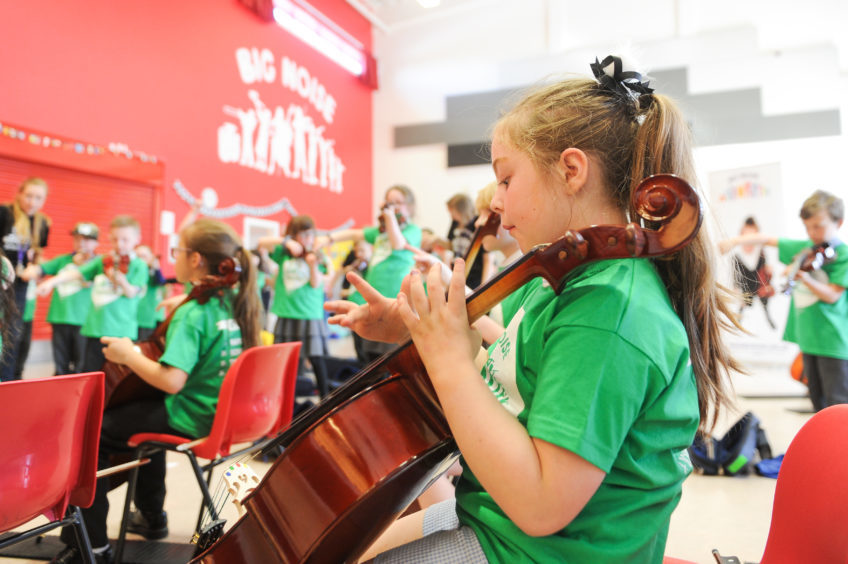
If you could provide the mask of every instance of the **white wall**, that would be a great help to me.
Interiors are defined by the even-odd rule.
[[[801,4],[784,0],[717,0],[707,3],[696,0],[611,1],[588,3],[572,0],[476,0],[445,11],[445,16],[424,19],[383,32],[375,30],[375,53],[380,67],[380,87],[374,98],[374,190],[375,204],[389,185],[400,181],[411,186],[419,199],[417,223],[445,233],[449,222],[444,203],[453,193],[464,192],[472,196],[494,177],[487,166],[448,168],[445,144],[394,149],[392,127],[445,120],[445,96],[529,85],[549,75],[570,72],[589,74],[589,61],[623,49],[636,54],[645,71],[684,67],[688,68],[690,94],[760,86],[765,115],[841,108],[842,132],[848,132],[848,38],[843,30],[848,21],[848,3],[841,0],[809,0]],[[780,161],[786,202],[785,221],[787,235],[803,235],[796,213],[802,199],[816,187],[848,196],[846,175],[842,166],[848,156],[848,134],[837,137],[699,148],[696,154],[701,185],[706,189],[709,172]]]

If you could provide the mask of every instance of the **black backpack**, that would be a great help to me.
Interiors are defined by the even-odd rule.
[[[772,458],[771,449],[764,431],[760,426],[760,421],[752,412],[748,412],[719,439],[711,437],[703,438],[698,436],[688,450],[694,467],[704,475],[746,475],[751,472],[758,456],[760,460]]]

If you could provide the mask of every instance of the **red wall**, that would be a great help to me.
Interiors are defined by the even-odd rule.
[[[286,197],[297,212],[312,215],[320,227],[332,228],[352,219],[358,225],[372,221],[371,184],[371,90],[350,74],[273,23],[265,23],[235,0],[78,0],[31,0],[4,3],[0,28],[4,46],[0,53],[0,72],[4,82],[0,92],[0,124],[5,122],[103,145],[118,141],[133,150],[155,155],[166,165],[162,208],[175,212],[177,224],[189,208],[172,186],[177,178],[196,197],[208,186],[217,192],[219,210],[239,203],[262,208]],[[276,172],[272,174],[219,159],[219,128],[230,122],[230,133],[241,126],[239,119],[225,113],[224,106],[248,110],[254,107],[247,93],[252,88],[269,109],[300,106],[344,168],[340,192]],[[337,104],[330,124],[312,103],[281,83],[281,60],[287,56],[325,88]],[[310,0],[311,4],[371,50],[371,25],[342,0]],[[236,61],[237,48],[267,49],[273,59],[274,81],[245,84]],[[264,218],[286,222],[288,214],[280,211]],[[226,219],[240,232],[243,216]],[[160,235],[154,245],[163,252],[167,239]],[[50,215],[50,197],[44,210]],[[50,256],[66,250],[54,249]]]

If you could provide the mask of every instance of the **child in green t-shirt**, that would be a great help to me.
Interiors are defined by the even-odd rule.
[[[327,356],[327,328],[323,307],[326,285],[334,270],[323,250],[314,250],[315,228],[314,220],[306,214],[292,217],[287,226],[285,237],[263,237],[258,242],[259,248],[270,250],[269,258],[279,266],[275,284],[274,296],[270,310],[277,318],[274,334],[274,343],[298,341],[302,343],[299,374],[303,377],[308,356]]]
[[[364,275],[365,280],[384,296],[394,298],[400,289],[402,281],[414,266],[414,255],[406,246],[421,247],[422,231],[420,227],[412,222],[415,212],[415,195],[408,186],[397,184],[386,190],[383,203],[379,211],[378,224],[370,227],[340,230],[317,238],[315,246],[322,247],[337,242],[350,240],[355,242],[363,240],[372,245],[372,255]],[[358,360],[363,364],[369,363],[392,349],[393,345],[364,338],[360,335],[354,333],[354,344]],[[348,299],[357,304],[364,304],[365,300],[358,292],[354,292]]]
[[[214,417],[221,385],[230,365],[243,350],[259,344],[259,316],[260,306],[255,287],[255,272],[250,259],[250,253],[242,247],[239,237],[230,226],[216,220],[200,219],[180,230],[178,246],[171,250],[175,260],[175,275],[181,283],[201,284],[211,276],[221,277],[239,287],[239,292],[228,286],[213,293],[208,300],[190,300],[176,309],[167,329],[164,352],[157,362],[137,351],[130,337],[104,337],[100,340],[108,360],[125,365],[149,384],[165,392],[164,398],[137,400],[107,409],[104,414],[97,468],[109,467],[109,456],[123,450],[130,436],[140,432],[163,433],[194,438],[209,434]],[[166,462],[164,451],[150,455],[151,462],[139,469],[135,503],[138,510],[131,514],[128,530],[150,539],[161,539],[168,535],[167,518],[164,510]],[[107,524],[109,478],[98,479],[93,504],[82,510],[87,531],[95,551],[109,552]],[[61,539],[68,545],[60,554],[59,561],[71,561],[78,553],[72,527],[63,528]]]
[[[638,73],[623,70],[620,58],[612,57],[590,65],[596,79],[571,78],[542,86],[524,97],[494,125],[491,152],[497,187],[491,206],[523,252],[558,241],[548,266],[562,285],[532,284],[500,339],[482,352],[480,335],[469,327],[465,298],[464,260],[457,260],[447,289],[436,266],[428,271],[426,294],[421,274],[413,270],[396,299],[386,298],[352,272],[347,276],[368,302],[363,307],[340,301],[326,303],[331,320],[371,338],[397,342],[411,336],[461,454],[463,470],[454,498],[400,519],[360,559],[391,563],[429,560],[475,562],[521,562],[662,563],[671,515],[691,467],[687,451],[699,428],[705,433],[726,395],[722,383],[735,365],[722,341],[721,320],[732,323],[730,305],[715,282],[708,230],[699,229],[697,197],[678,202],[688,212],[678,217],[695,239],[661,260],[625,258],[580,264],[581,246],[560,241],[568,231],[586,232],[586,248],[603,256],[611,242],[596,225],[627,225],[631,217],[657,218],[661,210],[648,210],[666,198],[656,195],[637,207],[632,193],[645,177],[665,172],[694,181],[694,159],[686,121],[670,99],[653,92]],[[558,259],[569,257],[575,267],[557,272]]]
[[[839,237],[839,231],[844,219],[844,201],[827,191],[818,190],[803,202],[799,215],[809,236],[809,240],[793,240],[757,233],[748,233],[722,241],[720,245],[721,252],[727,252],[736,245],[769,245],[778,247],[778,259],[787,266],[788,281],[786,291],[793,295],[783,339],[798,344],[803,357],[803,371],[808,383],[810,398],[816,411],[835,404],[848,403],[848,294],[845,290],[848,285],[848,246]],[[809,263],[810,271],[798,268],[804,262]],[[821,261],[811,260],[817,254]]]
[[[148,278],[147,265],[135,255],[134,250],[140,240],[140,224],[129,215],[120,215],[111,220],[109,237],[112,248],[111,252],[97,257],[74,270],[65,271],[39,284],[38,293],[45,296],[59,284],[74,280],[92,282],[91,293],[92,304],[81,328],[81,333],[86,339],[84,358],[79,371],[86,372],[102,370],[104,360],[100,338],[104,336],[124,336],[137,340],[138,330],[138,304]]]
[[[85,337],[81,335],[80,330],[91,306],[91,284],[81,280],[73,279],[62,283],[56,286],[50,301],[47,318],[52,330],[51,342],[55,371],[57,375],[77,373],[81,371],[85,342]],[[74,271],[94,258],[96,249],[98,245],[99,229],[93,222],[78,222],[71,232],[73,239],[73,252],[61,255],[40,264],[30,264],[22,276],[33,279],[46,275],[56,275],[67,270]]]

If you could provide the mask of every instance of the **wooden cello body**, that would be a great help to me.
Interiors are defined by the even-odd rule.
[[[107,360],[102,367],[105,377],[104,409],[110,408],[141,399],[152,399],[163,396],[164,392],[148,384],[125,365],[115,363]],[[146,341],[140,342],[135,345],[144,356],[153,360],[158,361],[164,351],[164,330],[160,338],[156,338],[156,334]]]
[[[191,562],[216,563],[257,562],[322,563],[355,561],[391,522],[459,456],[448,425],[422,363],[410,341],[370,365],[297,420],[273,442],[285,449],[253,492],[242,502],[247,512],[218,541]],[[536,276],[542,276],[559,292],[568,273],[580,264],[605,258],[662,256],[679,250],[695,236],[701,224],[700,202],[692,189],[677,177],[663,175],[647,178],[636,192],[635,207],[644,219],[662,225],[656,232],[635,225],[594,227],[570,233],[555,243],[537,247],[466,299],[469,320],[473,322],[514,290]]]

